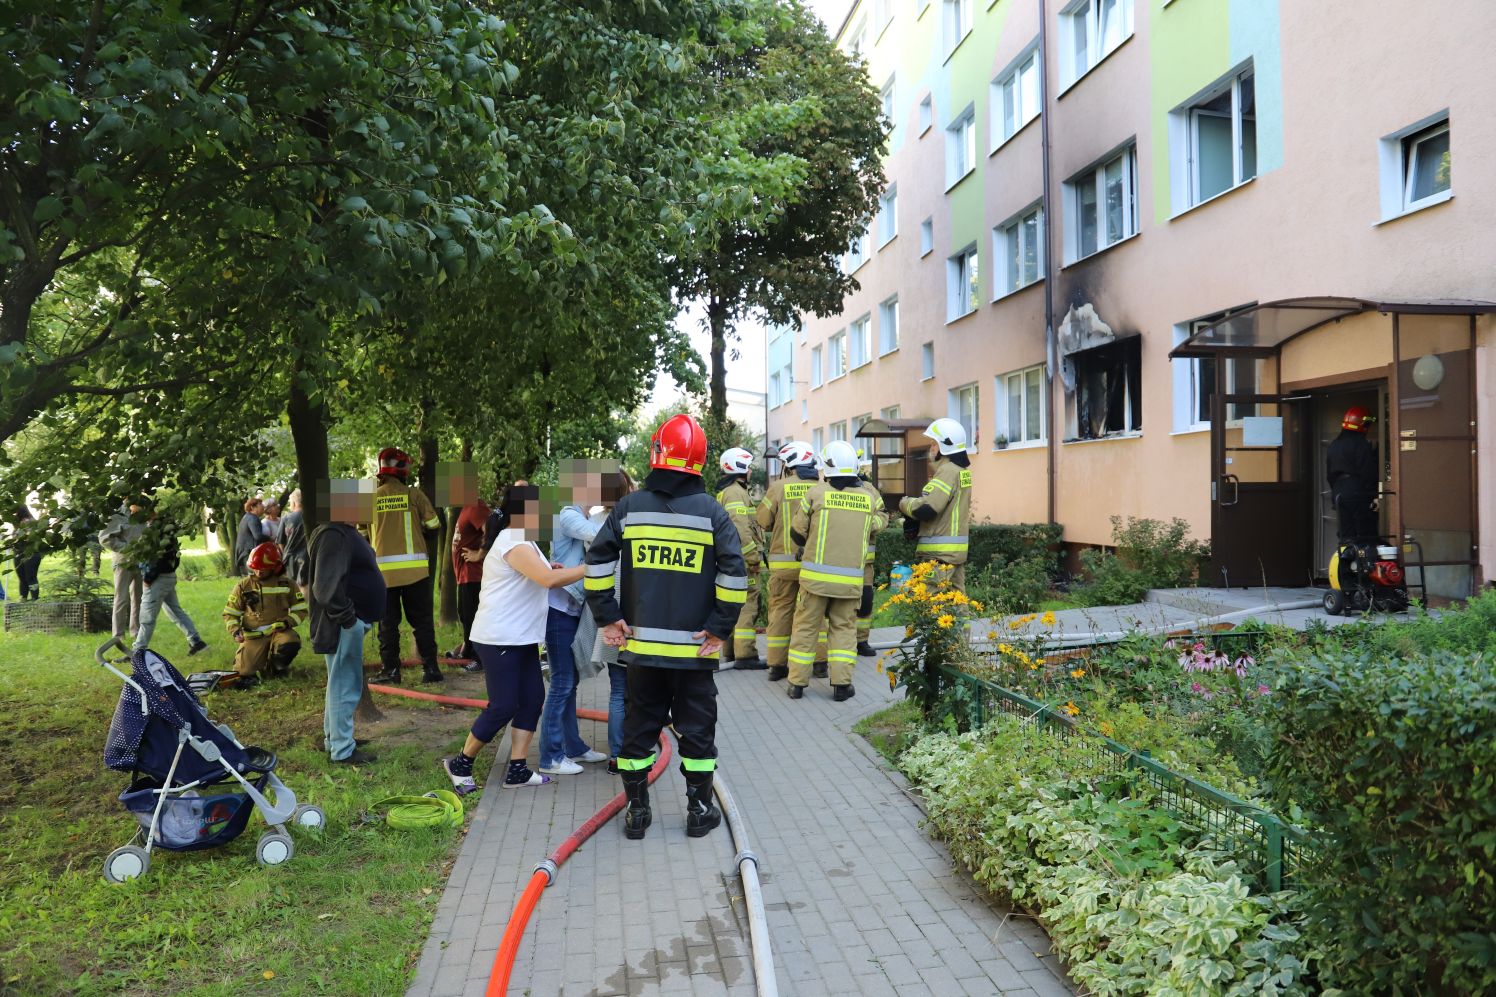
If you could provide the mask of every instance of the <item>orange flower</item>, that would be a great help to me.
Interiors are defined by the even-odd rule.
[[[1068,701],[1063,708],[1071,717],[1079,716],[1080,710],[1072,701]]]
[[[1084,677],[1085,673],[1084,669],[1080,668],[1075,668],[1070,673],[1071,677],[1077,679]]]

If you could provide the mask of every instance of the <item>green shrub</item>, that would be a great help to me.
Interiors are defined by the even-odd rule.
[[[984,523],[970,527],[967,577],[986,571],[991,564],[1003,566],[1033,558],[1044,560],[1050,573],[1058,569],[1058,545],[1062,537],[1062,527],[1054,524],[1026,524],[1008,525]],[[901,525],[881,531],[877,537],[876,576],[878,583],[887,582],[891,565],[897,563],[912,564],[915,557],[915,542],[905,539]]]
[[[1277,747],[1269,767],[1279,797],[1298,801],[1317,828],[1321,843],[1302,874],[1310,940],[1326,955],[1325,983],[1347,992],[1468,994],[1496,992],[1496,736],[1496,674],[1489,659],[1438,652],[1401,659],[1327,650],[1319,656],[1285,663],[1272,701]],[[1455,632],[1468,635],[1463,618],[1455,622]]]
[[[981,731],[958,735],[934,733],[921,738],[900,757],[900,764],[925,794],[931,824],[977,881],[1039,912],[1073,979],[1086,991],[1102,994],[1296,995],[1309,993],[1292,894],[1254,895],[1236,864],[1149,800],[1147,786],[1109,769],[1102,751],[1082,737],[1061,738],[1042,734],[1012,716],[1001,715]]]
[[[1178,517],[1166,523],[1155,519],[1113,516],[1111,520],[1114,551],[1086,550],[1079,556],[1088,581],[1072,592],[1076,600],[1087,606],[1123,605],[1142,601],[1149,589],[1186,586],[1194,581],[1201,565],[1210,555],[1209,543],[1190,539],[1188,523]]]
[[[971,597],[981,602],[990,616],[1014,615],[1034,612],[1049,593],[1052,583],[1052,557],[1046,554],[1041,556],[1029,556],[1007,564],[991,563],[979,573],[967,575],[967,590]]]
[[[191,581],[232,577],[232,553],[225,549],[204,554],[182,556],[177,570],[178,580]]]

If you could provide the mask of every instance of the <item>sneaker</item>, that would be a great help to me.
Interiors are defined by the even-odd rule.
[[[788,685],[787,692],[789,698],[798,700],[803,698],[805,687],[791,683]]]
[[[564,758],[558,762],[551,765],[541,765],[539,771],[548,775],[571,775],[583,772],[583,767],[570,759]]]
[[[377,756],[371,753],[355,747],[354,751],[347,756],[341,759],[331,759],[336,764],[344,764],[352,766],[364,764],[370,764],[377,761]]]
[[[856,650],[857,655],[864,657],[872,657],[878,654],[871,646],[868,641],[864,640],[857,643]]]
[[[469,673],[480,673],[484,670],[481,661],[474,660],[460,666],[463,671]]]
[[[191,656],[203,651],[207,650],[209,645],[199,637],[190,645],[187,654]]]
[[[833,700],[839,702],[848,700],[855,696],[855,688],[850,682],[849,684],[833,686]]]
[[[457,648],[443,652],[441,656],[444,660],[450,661],[461,660],[465,660],[466,656],[462,652],[462,648]]]
[[[575,763],[595,763],[609,761],[609,756],[605,753],[592,749],[590,749],[582,755],[574,756],[570,756],[569,760]]]
[[[455,774],[452,770],[452,763],[455,759],[446,758],[442,759],[442,767],[451,780],[455,791],[461,797],[477,791],[478,787],[471,773],[464,775]]]
[[[610,758],[607,765],[607,771],[611,774],[616,775],[621,773],[618,767],[616,758]]]
[[[828,674],[828,663],[824,661],[818,661],[813,664],[812,676],[815,678],[827,678]]]

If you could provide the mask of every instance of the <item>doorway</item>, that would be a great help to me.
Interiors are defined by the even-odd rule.
[[[1306,470],[1306,477],[1313,482],[1313,572],[1316,580],[1326,580],[1328,562],[1338,543],[1338,515],[1334,507],[1326,467],[1327,452],[1331,443],[1339,435],[1344,414],[1351,406],[1361,406],[1376,417],[1367,437],[1376,449],[1380,468],[1379,484],[1382,497],[1378,517],[1378,531],[1381,536],[1388,535],[1389,501],[1395,495],[1390,479],[1388,397],[1386,381],[1325,389],[1310,393],[1307,399],[1311,427],[1310,465]]]

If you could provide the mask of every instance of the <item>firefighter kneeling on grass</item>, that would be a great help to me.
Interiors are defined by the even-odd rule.
[[[855,448],[845,441],[833,441],[823,452],[826,480],[807,490],[795,511],[791,525],[792,538],[803,547],[793,633],[789,650],[788,696],[793,699],[802,698],[809,679],[820,629],[825,624],[830,681],[835,702],[850,699],[856,693],[851,681],[856,658],[856,615],[862,598],[865,554],[876,524],[878,504],[860,485]]]
[[[939,456],[934,463],[934,472],[920,496],[909,496],[901,500],[898,510],[906,517],[905,534],[916,533],[916,559],[952,566],[949,583],[955,589],[965,594],[965,564],[968,558],[971,491],[972,480],[965,429],[956,419],[942,418],[932,422],[923,435],[937,442]]]
[[[627,701],[618,766],[626,792],[625,833],[630,840],[643,838],[651,820],[647,782],[661,729],[673,722],[687,788],[687,834],[700,838],[721,823],[721,812],[712,801],[713,774],[716,768],[716,658],[747,597],[747,577],[736,528],[725,509],[705,491],[701,476],[707,448],[705,433],[692,417],[680,414],[664,422],[651,441],[650,473],[640,489],[618,501],[587,552],[584,580],[589,606],[608,645],[622,648],[620,658],[627,666]],[[621,564],[621,592],[615,591],[614,574]]]
[[[289,674],[291,662],[299,652],[301,643],[295,629],[306,618],[307,608],[301,592],[284,573],[281,549],[274,542],[258,544],[250,553],[247,562],[250,575],[239,582],[232,591],[223,612],[223,618],[229,633],[237,643],[235,669],[241,677],[248,678],[264,671],[276,677]]]

